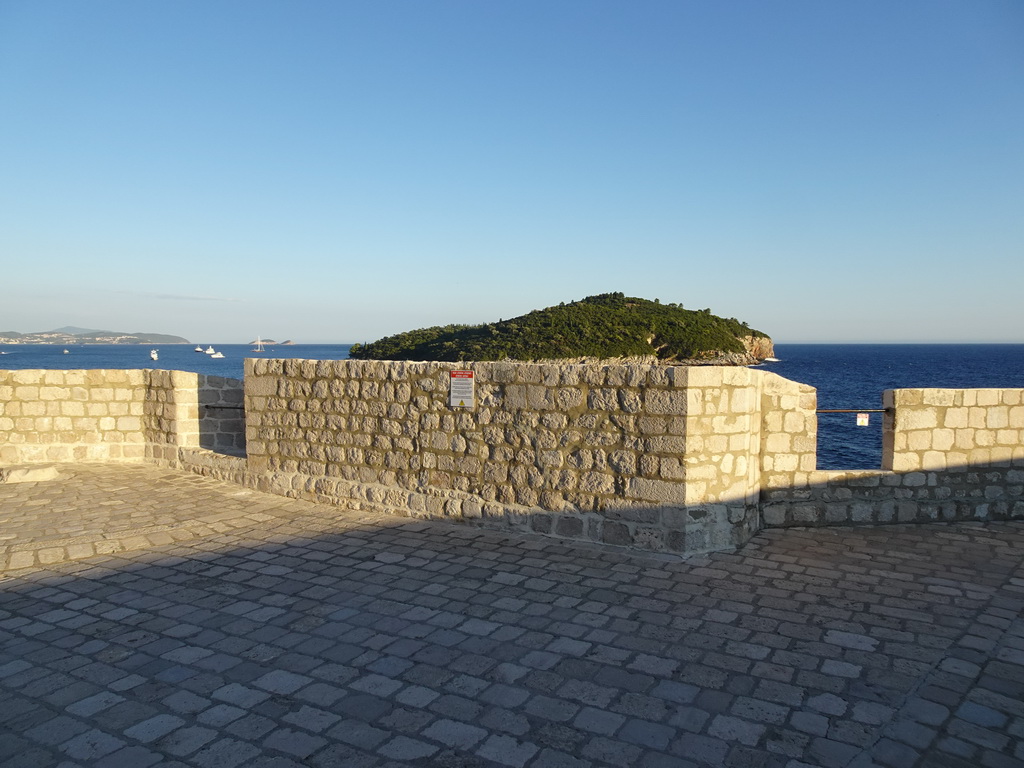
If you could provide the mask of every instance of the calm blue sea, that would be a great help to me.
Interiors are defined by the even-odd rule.
[[[251,344],[213,344],[213,348],[225,356],[218,360],[205,353],[195,351],[195,345],[95,345],[89,344],[64,347],[53,345],[0,345],[0,369],[92,369],[107,368],[118,369],[153,368],[190,371],[242,379],[244,370],[243,360],[247,357],[263,357],[309,359],[347,359],[351,344],[318,345],[291,345],[267,347],[264,353],[255,354]],[[158,349],[158,361],[154,362],[149,358],[151,349]],[[203,344],[204,350],[211,345]]]
[[[1024,387],[1024,344],[978,345],[949,345],[777,344],[776,354],[780,361],[764,364],[761,368],[817,388],[819,409],[881,409],[884,389],[930,387],[949,388]],[[255,357],[251,345],[212,345],[225,355],[221,360],[194,351],[194,345],[158,345],[159,359],[155,364],[149,358],[150,345],[73,345],[65,355],[62,347],[49,345],[0,345],[0,369],[145,368],[151,367],[183,370],[242,378],[244,357]],[[867,469],[880,467],[882,414],[872,414],[869,427],[857,427],[855,414],[819,414],[819,469]],[[328,345],[293,345],[268,348],[265,357],[309,359],[347,359],[349,344]]]

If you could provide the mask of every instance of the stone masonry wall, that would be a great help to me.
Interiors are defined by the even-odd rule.
[[[561,536],[673,551],[701,551],[739,545],[757,528],[758,464],[754,459],[760,441],[759,382],[753,371],[743,368],[477,363],[467,365],[476,376],[476,408],[461,409],[448,406],[449,374],[460,366],[440,363],[249,360],[245,379],[249,468],[271,491],[320,499],[346,498],[357,503],[378,504],[415,515],[495,522]]]
[[[199,446],[215,452],[238,456],[245,456],[245,436],[246,430],[244,404],[244,390],[242,380],[210,375],[199,375],[198,384],[199,428]]]
[[[852,524],[1024,518],[1024,389],[941,390],[937,389],[887,390],[882,397],[886,408],[882,469],[862,471],[765,472],[761,509],[765,526]],[[809,425],[811,417],[806,405],[797,411],[787,410],[786,419],[798,412]],[[807,458],[804,453],[787,460],[786,468]]]
[[[147,457],[159,463],[238,481],[244,469],[244,462],[225,461],[224,457],[210,454],[225,454],[232,457],[245,457],[245,422],[243,384],[241,380],[181,371],[152,370],[148,373],[146,397]]]
[[[145,455],[146,438],[143,423],[146,383],[142,370],[0,370],[0,462],[6,464],[83,461],[142,460]]]
[[[866,471],[816,470],[816,390],[764,371],[745,368],[469,363],[477,381],[474,408],[453,408],[448,403],[449,375],[456,364],[353,361],[249,360],[244,387],[240,380],[163,370],[0,371],[0,465],[48,462],[149,460],[285,495],[427,517],[444,517],[655,550],[697,552],[740,546],[761,527],[1024,518],[1024,390],[898,390],[885,392],[883,469]]]
[[[179,371],[153,370],[0,370],[0,464],[85,461],[138,461],[146,459],[179,460],[179,448],[208,449],[234,455],[244,454],[244,421],[242,381]]]
[[[954,390],[932,389],[887,390],[883,398],[886,408],[892,409],[891,423],[886,427],[883,466],[897,472],[949,470],[961,469],[968,466],[1004,466],[1024,459],[1024,389],[976,389]]]

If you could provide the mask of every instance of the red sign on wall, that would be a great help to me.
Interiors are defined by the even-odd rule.
[[[455,370],[450,372],[450,396],[449,403],[450,407],[475,408],[475,380],[473,371],[463,370]]]

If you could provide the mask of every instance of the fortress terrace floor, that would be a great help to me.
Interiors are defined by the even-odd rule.
[[[740,551],[687,559],[356,511],[267,495],[203,477],[141,464],[58,466],[55,478],[0,484],[0,765],[234,768],[421,766],[477,768],[693,767],[1024,766],[1024,523],[1008,523],[768,530]]]

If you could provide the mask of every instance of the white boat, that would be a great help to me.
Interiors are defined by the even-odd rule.
[[[223,353],[219,352],[215,352],[211,354],[211,359],[219,359],[224,358],[224,357]]]
[[[262,341],[260,336],[258,336],[253,349],[252,350],[253,352],[260,353],[265,351],[265,346]]]
[[[211,344],[205,351],[205,353],[211,355],[215,354],[215,351]]]
[[[63,354],[69,354],[69,351],[66,347],[63,351]]]
[[[201,353],[204,351],[201,345],[197,345],[194,351],[197,352]]]
[[[158,350],[153,348],[150,352],[150,357],[153,361],[157,361],[158,359]]]

